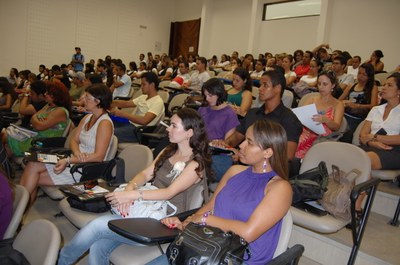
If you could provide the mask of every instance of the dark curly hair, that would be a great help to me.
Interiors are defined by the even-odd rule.
[[[58,80],[53,80],[55,81],[46,81],[46,92],[47,94],[52,96],[53,98],[53,103],[58,106],[66,108],[69,112],[71,111],[72,101],[67,88],[62,82]]]
[[[206,176],[202,176],[208,178],[212,177],[211,166],[211,155],[208,146],[208,139],[204,122],[200,115],[194,109],[188,108],[183,108],[175,114],[182,120],[183,128],[187,130],[193,129],[193,136],[189,139],[189,144],[192,149],[193,154],[192,159],[197,162],[199,166],[195,169],[197,175],[201,175],[204,170]],[[161,167],[166,160],[176,153],[178,146],[176,143],[171,143],[166,147],[164,151],[160,156],[155,163],[154,176],[156,173]]]

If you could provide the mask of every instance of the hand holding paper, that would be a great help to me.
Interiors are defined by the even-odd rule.
[[[304,126],[308,128],[316,133],[320,135],[326,133],[325,129],[321,123],[322,122],[317,122],[313,120],[313,116],[318,114],[318,112],[315,104],[309,104],[311,105],[307,105],[293,109],[292,110],[293,112]]]

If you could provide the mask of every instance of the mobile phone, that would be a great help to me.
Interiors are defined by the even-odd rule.
[[[382,128],[375,133],[378,135],[387,135],[387,133],[385,129],[383,128]]]

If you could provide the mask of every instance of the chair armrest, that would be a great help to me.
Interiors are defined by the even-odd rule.
[[[32,146],[37,148],[56,147],[64,147],[65,141],[66,141],[66,137],[47,137],[49,138],[44,137],[42,138],[37,138],[33,140],[32,141]]]
[[[73,177],[75,173],[79,173],[81,176],[80,182],[82,182],[96,179],[100,178],[105,180],[108,182],[112,182],[113,180],[111,173],[116,163],[117,162],[113,159],[109,161],[97,162],[92,162],[75,164],[71,167],[70,172]]]
[[[297,265],[299,261],[299,260],[302,255],[304,251],[304,246],[299,244],[297,244],[287,250],[266,264],[267,265]]]
[[[361,183],[355,186],[354,187],[350,195],[351,205],[351,222],[352,232],[353,244],[358,246],[360,244],[364,232],[375,195],[378,186],[381,179],[373,178]],[[356,201],[361,193],[365,193],[367,196],[362,214],[358,225],[357,222],[355,206]],[[350,258],[356,254],[352,253]]]
[[[149,218],[124,218],[126,219],[121,219],[109,221],[108,225],[111,230],[123,236],[140,243],[145,244],[160,244],[165,243],[172,242],[179,233],[180,232],[177,228],[173,229],[169,228],[164,225],[159,221],[155,219]],[[177,217],[182,221],[197,211],[199,208],[176,214],[175,216]]]
[[[141,137],[144,138],[150,138],[160,140],[166,136],[166,134],[160,133],[141,133]]]

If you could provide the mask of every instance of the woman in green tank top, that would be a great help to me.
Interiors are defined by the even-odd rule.
[[[70,121],[69,116],[69,112],[71,108],[71,99],[67,89],[64,84],[57,80],[55,81],[46,81],[46,88],[45,99],[47,103],[44,107],[32,116],[31,121],[31,125],[33,130],[38,132],[38,134],[35,138],[46,137],[55,137],[62,136]],[[11,137],[7,136],[7,143],[9,148],[14,156],[23,156],[25,151],[28,151],[31,146],[31,143],[34,138],[27,139],[24,141],[19,141]]]
[[[235,111],[237,115],[241,116],[245,116],[248,111],[251,107],[252,103],[252,81],[250,77],[249,72],[245,69],[240,67],[235,69],[233,73],[233,77],[232,81],[233,87],[227,91],[228,95],[228,102]]]

